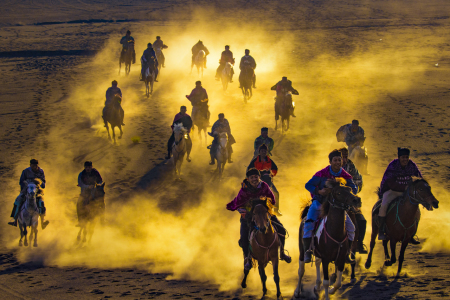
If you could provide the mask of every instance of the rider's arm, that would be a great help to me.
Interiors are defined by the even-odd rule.
[[[270,142],[268,146],[269,149],[269,153],[272,151],[274,147],[274,143],[273,139],[270,139]]]
[[[24,182],[26,180],[25,169],[21,174],[19,181],[19,184],[22,191],[24,187],[23,181]]]
[[[103,180],[99,172],[97,170],[97,175],[96,173],[97,176],[96,181],[97,185],[98,183],[102,183],[103,181]]]
[[[125,43],[126,45],[127,40],[126,42],[126,37],[122,37],[120,41],[120,44],[124,45]]]
[[[82,172],[81,172],[78,177],[78,185],[82,190],[87,188],[90,186],[88,185],[84,184],[81,178],[81,176]]]
[[[279,84],[275,84],[272,88],[271,86],[271,90],[277,90],[277,85]]]
[[[319,190],[320,190],[319,186],[320,182],[321,184],[322,178],[317,176],[313,176],[305,185],[305,187],[311,194],[315,195],[319,195]]]
[[[41,188],[45,188],[46,181],[44,172],[41,168],[40,170],[42,173],[42,178],[40,178],[42,181]]]
[[[275,161],[271,160],[271,175],[272,177],[276,176],[277,172],[278,172],[278,168],[274,162]]]
[[[346,186],[350,187],[351,188],[353,193],[356,195],[358,191],[358,188],[353,181],[353,179],[346,179],[347,183]]]
[[[241,189],[236,197],[230,202],[226,205],[227,210],[234,211],[238,209],[240,207],[248,201],[244,201],[246,197],[245,198],[245,194],[242,189]]]

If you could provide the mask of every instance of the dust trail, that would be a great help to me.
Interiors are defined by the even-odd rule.
[[[407,91],[423,74],[425,68],[419,59],[425,54],[420,51],[381,45],[373,35],[356,34],[352,39],[360,39],[367,47],[338,56],[329,42],[330,32],[283,32],[275,37],[265,24],[248,24],[206,20],[198,14],[196,20],[181,27],[175,22],[169,27],[153,28],[151,35],[145,30],[134,30],[138,62],[145,45],[159,35],[169,47],[165,52],[167,68],[163,69],[152,99],[145,99],[143,84],[137,81],[140,65],[133,65],[129,76],[118,76],[118,34],[113,34],[103,50],[89,63],[79,67],[69,98],[62,108],[52,107],[74,123],[53,128],[47,137],[50,147],[39,153],[41,165],[46,171],[48,183],[46,202],[51,226],[39,235],[40,249],[19,251],[21,261],[40,260],[46,264],[59,266],[80,265],[106,268],[132,266],[158,272],[171,272],[174,278],[186,278],[216,283],[223,290],[235,290],[238,286],[243,266],[241,250],[238,246],[239,226],[238,214],[225,211],[225,204],[237,194],[253,151],[252,145],[261,127],[268,126],[276,144],[273,158],[280,170],[275,182],[281,194],[282,221],[290,233],[286,246],[293,258],[293,264],[281,263],[282,292],[291,293],[297,278],[298,232],[301,199],[309,199],[304,185],[316,171],[326,166],[328,151],[337,146],[334,135],[338,127],[358,117],[369,136],[370,176],[365,177],[365,187],[361,194],[364,212],[368,220],[374,197],[373,192],[381,179],[382,173],[390,156],[380,155],[376,128],[382,121],[366,108],[382,102],[386,94]],[[145,184],[147,192],[135,188],[139,179],[170,167],[160,164],[170,132],[169,126],[180,105],[189,105],[184,96],[193,88],[197,75],[189,76],[191,56],[190,49],[201,38],[212,54],[208,57],[208,68],[202,81],[209,94],[212,123],[220,111],[225,113],[237,142],[235,146],[235,163],[225,168],[226,179],[220,184],[212,179],[214,175],[209,167],[207,150],[194,144],[193,163],[184,165],[184,181],[175,183],[170,173],[164,171]],[[97,226],[91,246],[80,249],[75,246],[76,228],[75,204],[79,192],[75,182],[84,160],[92,160],[107,181],[107,226]],[[243,104],[241,93],[233,83],[225,94],[213,77],[221,51],[226,44],[230,44],[237,63],[247,47],[257,62],[257,90],[247,106]],[[116,148],[107,141],[100,114],[104,101],[104,94],[112,79],[117,79],[124,95],[123,105],[126,115],[124,137]],[[285,74],[302,94],[295,98],[297,119],[292,119],[290,132],[284,136],[273,130],[273,93],[268,90]],[[259,277],[252,271],[249,283],[250,292],[260,292]],[[143,145],[131,145],[130,138],[136,135],[143,136]],[[423,228],[436,228],[425,212]],[[9,233],[9,247],[15,247],[16,237]],[[301,41],[314,38],[315,43],[306,48]],[[439,238],[443,250],[449,246]],[[238,67],[233,81],[238,82]],[[273,282],[268,280],[269,288],[273,289]]]

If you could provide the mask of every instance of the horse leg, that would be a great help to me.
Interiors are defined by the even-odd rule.
[[[28,235],[27,228],[26,224],[23,224],[23,228],[24,228],[23,232],[24,236],[24,246],[28,246],[27,233]]]
[[[302,287],[302,279],[304,275],[305,271],[305,265],[304,261],[301,261],[299,257],[299,264],[298,275],[299,277],[297,286],[294,293],[294,299],[297,299],[301,297]],[[320,273],[320,270],[319,271]]]
[[[274,273],[274,281],[276,285],[277,291],[277,299],[282,299],[282,296],[280,288],[280,278],[278,268],[279,263],[278,256],[278,250],[277,253],[277,257],[276,257],[273,259],[272,260],[273,269]]]
[[[108,139],[111,140],[111,138],[109,130],[108,122],[106,121],[104,121],[105,126],[107,130],[108,135]]]
[[[38,225],[36,224],[32,230],[34,230],[34,242],[33,247],[38,247],[37,240],[38,229]]]
[[[262,263],[258,262],[258,267],[261,280],[263,287],[263,299],[267,292],[266,283],[267,277],[265,273],[264,266]]]
[[[391,258],[388,265],[388,261],[385,262],[385,266],[390,266],[396,263],[396,242],[393,242],[395,241],[391,239],[390,242],[391,254]]]
[[[118,127],[120,131],[120,136],[117,138],[121,139],[123,135],[123,132],[120,124]]]
[[[409,239],[405,240],[407,241],[403,241],[401,246],[399,258],[398,271],[396,277],[399,277],[402,267],[402,263],[403,265],[405,251],[409,243]]]
[[[316,257],[315,265],[316,267],[316,284],[314,287],[314,293],[317,297],[318,298],[319,296],[322,282],[321,277],[321,270],[320,268],[322,261],[321,259]]]
[[[86,243],[87,239],[86,236],[87,238],[87,232],[88,222],[86,222],[83,229],[83,238],[82,243]]]
[[[368,257],[365,264],[365,268],[368,269],[371,267],[372,258],[373,250],[375,246],[376,242],[376,238],[378,234],[378,226],[377,226],[375,221],[373,219],[372,221],[372,232],[371,237],[370,248],[369,252]]]
[[[80,224],[80,229],[77,236],[77,242],[80,242],[81,238],[82,230],[83,230],[83,226],[81,225],[81,221]]]
[[[19,225],[20,235],[19,246],[22,247],[23,243],[22,245],[22,240],[24,235],[23,232],[23,228],[21,223],[19,222],[18,221]]]
[[[334,273],[330,276],[330,285],[332,285],[336,282],[337,276],[337,267],[335,264],[335,269]]]
[[[111,126],[112,128],[113,138],[115,146],[116,145],[115,130],[115,126]]]
[[[330,294],[333,294],[341,287],[342,283],[342,276],[343,272],[338,270],[337,273],[337,278],[336,282],[330,290]]]
[[[355,284],[356,283],[355,268],[356,264],[351,264],[351,284]],[[353,253],[351,253],[351,259],[353,259],[353,261],[356,257],[357,256]]]
[[[323,265],[322,268],[324,276],[324,279],[323,284],[325,293],[324,298],[324,299],[329,300],[329,281],[328,266],[329,262],[327,261],[323,261]]]
[[[248,275],[250,270],[245,270],[244,268],[244,277],[241,282],[241,286],[242,288],[246,288],[247,286],[246,282],[247,278]]]
[[[390,266],[389,261],[390,261],[390,257],[387,245],[388,244],[388,240],[385,240],[381,243],[383,243],[383,245],[385,256],[385,266]]]

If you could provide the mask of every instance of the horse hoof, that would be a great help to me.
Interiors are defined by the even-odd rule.
[[[277,300],[283,300],[283,297],[281,293],[279,294],[281,295],[277,296]]]
[[[392,266],[392,264],[390,260],[386,260],[388,261],[385,261],[384,265],[387,267]]]
[[[108,140],[111,141],[111,137],[109,135]]]
[[[78,242],[82,239],[81,238],[80,236],[77,236],[77,240]]]
[[[22,241],[19,241],[19,246],[22,247],[23,245]]]
[[[248,285],[244,282],[242,282],[241,285],[241,287],[245,289],[247,286]]]
[[[35,243],[34,242],[33,247],[38,247],[38,245],[39,244]]]
[[[332,274],[330,277],[330,282],[329,280],[331,286],[332,285],[336,282],[337,277],[336,273]]]
[[[26,240],[24,243],[24,246],[28,246],[28,242]]]
[[[365,266],[366,269],[369,269],[371,266],[371,262],[370,261],[366,261]]]
[[[356,282],[356,278],[351,278],[350,284],[351,283],[353,286]]]
[[[122,139],[122,136],[119,136],[118,139]]]

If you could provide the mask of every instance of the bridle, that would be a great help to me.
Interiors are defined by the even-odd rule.
[[[427,196],[429,197],[423,198],[417,191],[417,190],[414,185],[415,182],[412,182],[412,184],[408,185],[406,192],[405,192],[407,197],[408,197],[411,204],[416,204],[416,205],[420,204],[426,207],[426,206],[431,205],[426,201],[430,198],[434,196],[433,195]],[[416,197],[412,196],[414,195],[418,195]],[[420,181],[424,181],[422,180],[417,180]],[[411,188],[412,190],[412,195],[411,192]]]
[[[332,191],[331,198],[331,200],[328,200],[329,203],[331,207],[347,211],[351,209],[352,207],[353,206],[342,202],[337,201],[334,196]]]

